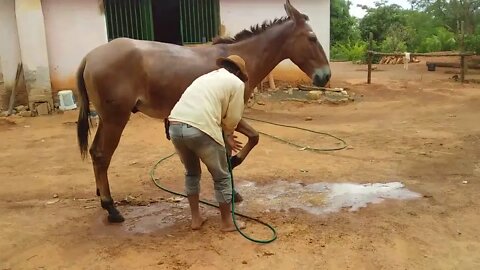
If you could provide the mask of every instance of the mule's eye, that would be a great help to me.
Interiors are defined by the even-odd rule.
[[[317,41],[317,35],[316,37],[315,33],[311,32],[309,34],[309,40],[315,42]]]

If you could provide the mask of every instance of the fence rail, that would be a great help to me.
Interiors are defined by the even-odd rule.
[[[434,57],[453,56],[472,56],[476,54],[472,52],[444,53],[440,53],[442,52],[438,53],[410,53],[410,56],[413,57],[421,56],[422,57]],[[405,56],[405,53],[387,53],[372,51],[368,51],[368,53],[372,53],[373,55],[384,56],[393,56],[398,57]]]
[[[445,57],[449,56],[460,57],[460,62],[461,74],[460,79],[461,83],[465,83],[465,75],[467,71],[468,67],[465,57],[476,55],[472,52],[465,52],[464,40],[465,38],[464,25],[464,21],[460,21],[460,52],[456,53],[410,53],[410,57],[422,56],[423,57]],[[386,53],[373,51],[373,34],[371,31],[369,34],[369,44],[367,54],[368,64],[368,68],[367,83],[371,85],[372,64],[374,55],[381,56],[389,56],[400,57],[405,56],[405,53]]]
[[[460,66],[461,70],[461,74],[460,79],[463,84],[465,80],[465,75],[468,69],[468,65],[466,64],[465,57],[473,56],[476,54],[472,52],[458,52],[456,53],[410,53],[410,57],[419,57],[417,56],[426,57],[460,57],[461,61]],[[407,55],[404,53],[386,53],[369,50],[367,51],[368,67],[367,83],[371,85],[371,76],[372,72],[373,56],[386,56],[401,57]]]

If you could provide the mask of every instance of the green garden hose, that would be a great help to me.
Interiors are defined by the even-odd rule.
[[[277,239],[277,232],[271,225],[260,220],[240,213],[235,213],[235,203],[232,203],[232,218],[237,231],[244,237],[252,242],[264,244],[271,243]],[[282,127],[295,129],[333,138],[341,142],[342,146],[338,147],[321,149],[322,148],[315,148],[299,145],[295,143],[266,133],[260,132],[259,133],[286,144],[309,151],[316,152],[338,151],[346,148],[347,144],[344,140],[333,135],[324,132],[320,132],[300,127],[292,126],[251,118],[244,117],[245,119]],[[238,226],[236,216],[239,216],[254,221],[267,227],[272,231],[272,238],[265,240],[261,240],[255,239],[245,234]],[[177,153],[174,153],[159,160],[153,167],[150,173],[150,176],[155,185],[162,190],[174,195],[186,198],[186,194],[179,193],[168,189],[164,187],[159,183],[159,179],[155,176],[155,172],[161,163],[173,157]],[[227,155],[228,167],[231,175],[232,193],[232,202],[235,200],[234,182],[232,168],[230,159]],[[218,205],[202,200],[200,200],[201,203],[212,207],[218,208]]]
[[[260,243],[264,244],[274,242],[277,238],[277,234],[275,229],[270,225],[256,218],[251,217],[240,213],[235,213],[235,204],[236,203],[232,203],[232,211],[231,211],[234,224],[237,230],[242,236],[251,241],[256,243]],[[268,240],[260,240],[254,239],[244,234],[238,226],[236,219],[236,216],[238,216],[254,221],[267,227],[272,231],[272,237]],[[163,162],[173,157],[177,153],[173,153],[168,156],[163,158],[156,163],[150,172],[150,176],[155,185],[162,190],[171,194],[182,197],[187,198],[186,194],[179,193],[168,189],[164,187],[159,183],[159,179],[155,176],[155,172],[159,165]],[[235,194],[234,189],[232,169],[230,160],[227,157],[229,170],[231,174],[232,190],[232,202],[236,199],[234,198]],[[201,203],[212,207],[219,208],[218,205],[202,200],[200,200]]]

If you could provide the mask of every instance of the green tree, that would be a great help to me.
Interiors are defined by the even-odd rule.
[[[407,23],[407,19],[404,11],[400,6],[395,4],[391,5],[387,5],[386,1],[383,0],[375,3],[375,8],[363,7],[366,9],[367,13],[364,18],[360,22],[361,36],[363,40],[368,40],[369,34],[371,31],[373,34],[374,41],[381,42],[386,39],[389,29],[394,25],[398,25],[405,26]]]
[[[407,42],[407,46],[409,51],[414,52],[425,52],[420,49],[422,43],[424,43],[426,38],[431,37],[437,33],[437,28],[443,26],[442,22],[437,19],[429,14],[421,11],[414,10],[406,11],[407,21],[407,27],[409,35]]]
[[[402,52],[407,51],[407,43],[411,36],[410,34],[410,30],[407,26],[399,24],[395,24],[390,27],[387,33],[385,40],[382,41],[380,47],[382,52]]]
[[[331,9],[331,35],[330,37],[331,41],[331,45],[334,46],[335,44],[349,42],[349,40],[355,40],[359,39],[359,35],[357,34],[356,19],[350,15],[349,9],[351,4],[350,1],[344,0],[332,0],[330,5]]]
[[[465,39],[465,50],[475,52],[476,54],[480,54],[480,25],[477,25],[477,28],[475,33],[471,35],[468,35]]]
[[[476,27],[480,21],[480,0],[409,0],[413,7],[425,12],[441,21],[444,27],[450,31],[458,34],[459,26],[459,22],[464,21],[465,25],[465,34],[471,34],[475,33]]]
[[[455,39],[455,34],[449,31],[443,27],[439,27],[435,29],[435,33],[430,36],[425,38],[423,42],[420,44],[419,51],[423,52],[448,51],[453,50],[457,47],[457,43]]]
[[[411,4],[411,9],[406,10],[397,5],[390,4],[385,0],[378,0],[373,7],[363,6],[366,11],[366,15],[362,20],[357,20],[350,15],[349,10],[351,3],[346,0],[331,0],[332,59],[354,60],[363,60],[366,52],[369,33],[373,32],[373,49],[388,52],[401,52],[405,51],[416,52],[426,52],[456,50],[460,49],[459,23],[463,20],[465,24],[465,50],[480,53],[480,0],[409,0]]]

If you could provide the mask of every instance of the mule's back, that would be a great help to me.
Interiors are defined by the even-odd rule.
[[[89,95],[93,104],[97,107],[101,100],[122,100],[122,106],[132,107],[132,111],[140,111],[150,116],[158,118],[165,118],[186,89],[196,78],[217,68],[214,61],[220,56],[225,56],[226,52],[221,45],[214,46],[210,45],[187,47],[166,43],[119,38],[112,41],[93,50],[86,57],[85,79]]]

